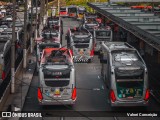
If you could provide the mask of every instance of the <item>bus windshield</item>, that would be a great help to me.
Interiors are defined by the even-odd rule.
[[[68,65],[72,64],[70,58],[68,50],[67,51],[65,50],[53,50],[47,57],[46,55],[45,64],[46,65]]]
[[[72,13],[76,13],[77,11],[77,9],[75,8],[68,8],[68,12]]]
[[[42,53],[43,49],[48,48],[59,48],[60,46],[61,45],[54,43],[56,44],[50,43],[43,44],[45,43],[39,45],[40,53],[41,51]]]
[[[94,18],[87,18],[86,20],[88,24],[95,23],[97,23],[96,19]]]
[[[73,39],[74,43],[89,43],[91,38],[87,35],[88,36],[84,36],[76,35],[77,36],[73,36]]]
[[[58,37],[58,34],[57,33],[53,33],[52,31],[52,33],[46,32],[47,33],[43,33],[42,35],[45,39],[49,39],[54,37]]]
[[[59,24],[59,20],[56,20],[52,21],[54,20],[50,20],[47,22],[51,25],[58,25]]]
[[[89,46],[89,44],[85,44],[79,43],[74,45],[76,49],[77,48],[88,48]]]
[[[62,12],[66,12],[66,8],[60,8],[61,13]]]
[[[111,31],[96,31],[96,38],[99,39],[107,38],[111,38]]]

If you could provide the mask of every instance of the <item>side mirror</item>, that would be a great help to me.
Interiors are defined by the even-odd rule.
[[[69,39],[68,38],[68,35],[65,35],[65,40]]]

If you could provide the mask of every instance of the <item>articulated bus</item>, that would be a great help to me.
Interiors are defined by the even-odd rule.
[[[23,29],[22,27],[17,27],[15,28],[15,32],[16,36],[15,34],[16,39],[15,44],[16,42],[16,57],[15,55],[16,59],[20,56],[18,55],[21,55],[23,51],[23,38],[24,34]],[[1,35],[10,36],[8,37],[12,38],[12,28],[7,28],[5,31],[1,32]],[[28,43],[30,41],[27,41],[27,45]]]
[[[148,86],[148,71],[146,65],[144,61],[140,55],[137,50],[127,43],[123,42],[108,42],[104,43],[103,41],[102,45],[100,59],[101,64],[102,62],[102,66],[101,73],[104,81],[109,90],[109,100],[112,107],[121,106],[147,106],[149,101],[149,95],[150,97]]]
[[[5,35],[1,35],[0,38],[0,82],[1,84],[2,80],[6,80],[4,79],[8,76],[11,66],[11,38]]]
[[[94,30],[95,27],[99,27],[100,25],[98,21],[96,20],[97,18],[98,17],[94,14],[87,13],[84,15],[84,19],[83,26],[86,30],[87,29],[93,36]]]
[[[47,26],[52,26],[56,25],[57,26],[61,26],[62,21],[60,17],[56,16],[52,17],[48,17],[46,23]]]
[[[90,32],[87,30],[81,27],[81,28],[72,29],[72,28],[69,29],[67,34],[66,36],[68,47],[69,48],[71,49],[73,56],[73,58],[74,62],[81,63],[88,63],[92,62],[93,56],[94,58],[94,53],[93,38]]]
[[[36,42],[37,59],[37,73],[39,70],[40,59],[42,54],[43,49],[48,48],[60,48],[61,46],[61,42],[59,34],[60,33],[56,31],[51,29],[46,29],[42,31],[42,37],[40,37],[35,40]]]
[[[78,17],[77,16],[77,6],[70,5],[72,6],[68,6],[68,13],[69,17],[74,18]]]
[[[48,48],[60,48],[61,46],[61,44],[54,39],[56,38],[38,38],[34,41],[36,41],[36,47],[37,61],[37,68],[36,69],[38,73],[39,69],[40,59],[42,54],[43,49]]]
[[[113,33],[111,27],[109,26],[104,26],[102,27],[103,26],[94,28],[93,39],[94,37],[94,44],[95,42],[94,47],[95,52],[97,52],[98,53],[101,47],[101,43],[103,42],[107,42],[112,41],[113,37]]]
[[[47,19],[46,26],[52,28],[53,27],[54,28],[58,28],[59,29],[61,34],[63,34],[63,23],[61,17],[57,16],[53,16],[55,17],[48,17]]]
[[[67,105],[71,105],[75,103],[77,97],[76,94],[76,83],[75,70],[73,62],[71,53],[69,49],[65,48],[47,48],[45,49],[44,49],[42,54],[39,72],[39,81],[38,96],[39,104],[42,105],[59,105],[63,104]]]
[[[33,22],[32,24],[36,24],[37,20],[36,22],[36,7],[34,7],[33,10],[33,14],[32,18]],[[28,14],[29,19],[28,17],[30,24],[31,22],[31,8],[29,8],[29,14],[28,12],[29,16]],[[37,16],[39,20],[40,14],[40,7],[37,7]]]
[[[59,16],[62,17],[68,17],[68,8],[66,7],[60,7]]]
[[[83,20],[84,19],[84,15],[86,11],[86,8],[81,6],[78,6],[77,9],[77,20]]]
[[[62,44],[62,34],[63,32],[61,28],[63,28],[61,26],[53,25],[54,26],[50,25],[49,26],[45,26],[42,31],[41,34],[42,38],[43,36],[50,37],[54,37],[59,38],[56,40],[59,40],[59,43]]]

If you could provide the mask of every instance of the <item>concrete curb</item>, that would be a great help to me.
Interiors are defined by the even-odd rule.
[[[11,102],[11,101],[7,99],[10,99],[13,95],[10,93],[11,89],[11,80],[7,87],[2,98],[1,99],[0,106],[0,110],[3,111],[7,111],[8,107]],[[22,65],[23,67],[23,60],[22,60],[17,68],[17,70],[15,72],[15,77],[18,78],[18,77],[21,73],[23,68]],[[28,53],[30,48],[28,48],[27,52],[27,56],[30,54]],[[17,88],[17,85],[16,86]]]
[[[9,87],[8,93],[8,97],[6,98],[6,102],[3,104],[5,104],[3,108],[3,111],[11,112],[12,110],[12,112],[16,111],[21,112],[21,111],[23,108],[24,103],[30,86],[32,79],[33,78],[36,65],[36,61],[34,59],[34,63],[32,63],[32,67],[28,67],[27,69],[29,70],[24,69],[20,72],[16,79],[16,90],[14,94],[10,94],[10,89]],[[19,120],[19,117],[12,118],[12,117],[10,118],[2,118],[2,120],[4,119],[5,120],[5,119],[10,120]],[[33,60],[33,56],[32,59],[30,54],[28,57],[28,62],[30,58],[31,59]],[[32,70],[29,69],[32,68]],[[22,78],[22,82],[21,80]]]
[[[28,93],[31,82],[34,75],[34,73],[36,66],[36,56],[31,54],[30,55],[29,49],[30,51],[30,47],[27,52],[28,53],[27,62],[28,64],[29,62],[29,60],[34,61],[32,64],[33,65],[29,64],[28,65],[26,69],[22,69],[23,61],[23,59],[20,66],[21,66],[19,71],[21,71],[17,73],[20,73],[15,77],[18,77],[14,79],[16,79],[16,90],[14,94],[10,94],[10,86],[9,84],[9,89],[7,90],[7,94],[8,93],[3,105],[2,110],[3,111],[12,112],[10,111],[15,112],[13,111],[21,112],[23,108],[25,100],[27,96],[27,92]],[[10,120],[18,120],[21,118],[19,117],[12,117],[8,118],[0,118],[1,120],[5,119]],[[39,27],[42,29],[43,27],[43,25]],[[46,17],[45,21],[47,18],[47,16],[44,17]]]
[[[21,80],[18,88],[15,94],[14,94],[12,99],[13,99],[11,103],[11,110],[12,112],[16,111],[21,112],[23,108],[26,97],[31,83],[32,79],[33,78],[36,65],[36,60],[33,64],[32,62],[32,69],[33,67],[32,71],[29,71],[30,68],[27,69],[29,70],[24,70],[24,68],[22,74],[17,77],[20,79],[22,78],[22,83]],[[12,118],[12,117],[7,120],[19,120],[19,117]],[[31,56],[29,56],[29,59],[27,60],[29,60]]]
[[[11,110],[12,112],[16,111],[21,112],[23,108],[26,97],[29,90],[30,85],[33,77],[34,76],[34,72],[36,67],[36,58],[35,56],[30,54],[31,55],[27,55],[29,56],[27,59],[27,63],[29,63],[30,58],[32,62],[33,61],[34,61],[33,66],[34,67],[31,67],[32,68],[31,71],[29,70],[30,68],[30,66],[25,69],[27,70],[23,70],[23,72],[21,73],[23,73],[21,77],[23,78],[21,83],[20,84],[16,94],[13,96],[11,104],[14,106],[11,106]],[[7,120],[18,120],[21,118],[19,117],[12,117]],[[40,26],[41,29],[44,26]],[[18,78],[20,78],[19,76]],[[28,52],[29,54],[29,51]]]

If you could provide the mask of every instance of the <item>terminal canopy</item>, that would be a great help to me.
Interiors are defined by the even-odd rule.
[[[160,2],[159,0],[110,0],[110,2]]]

